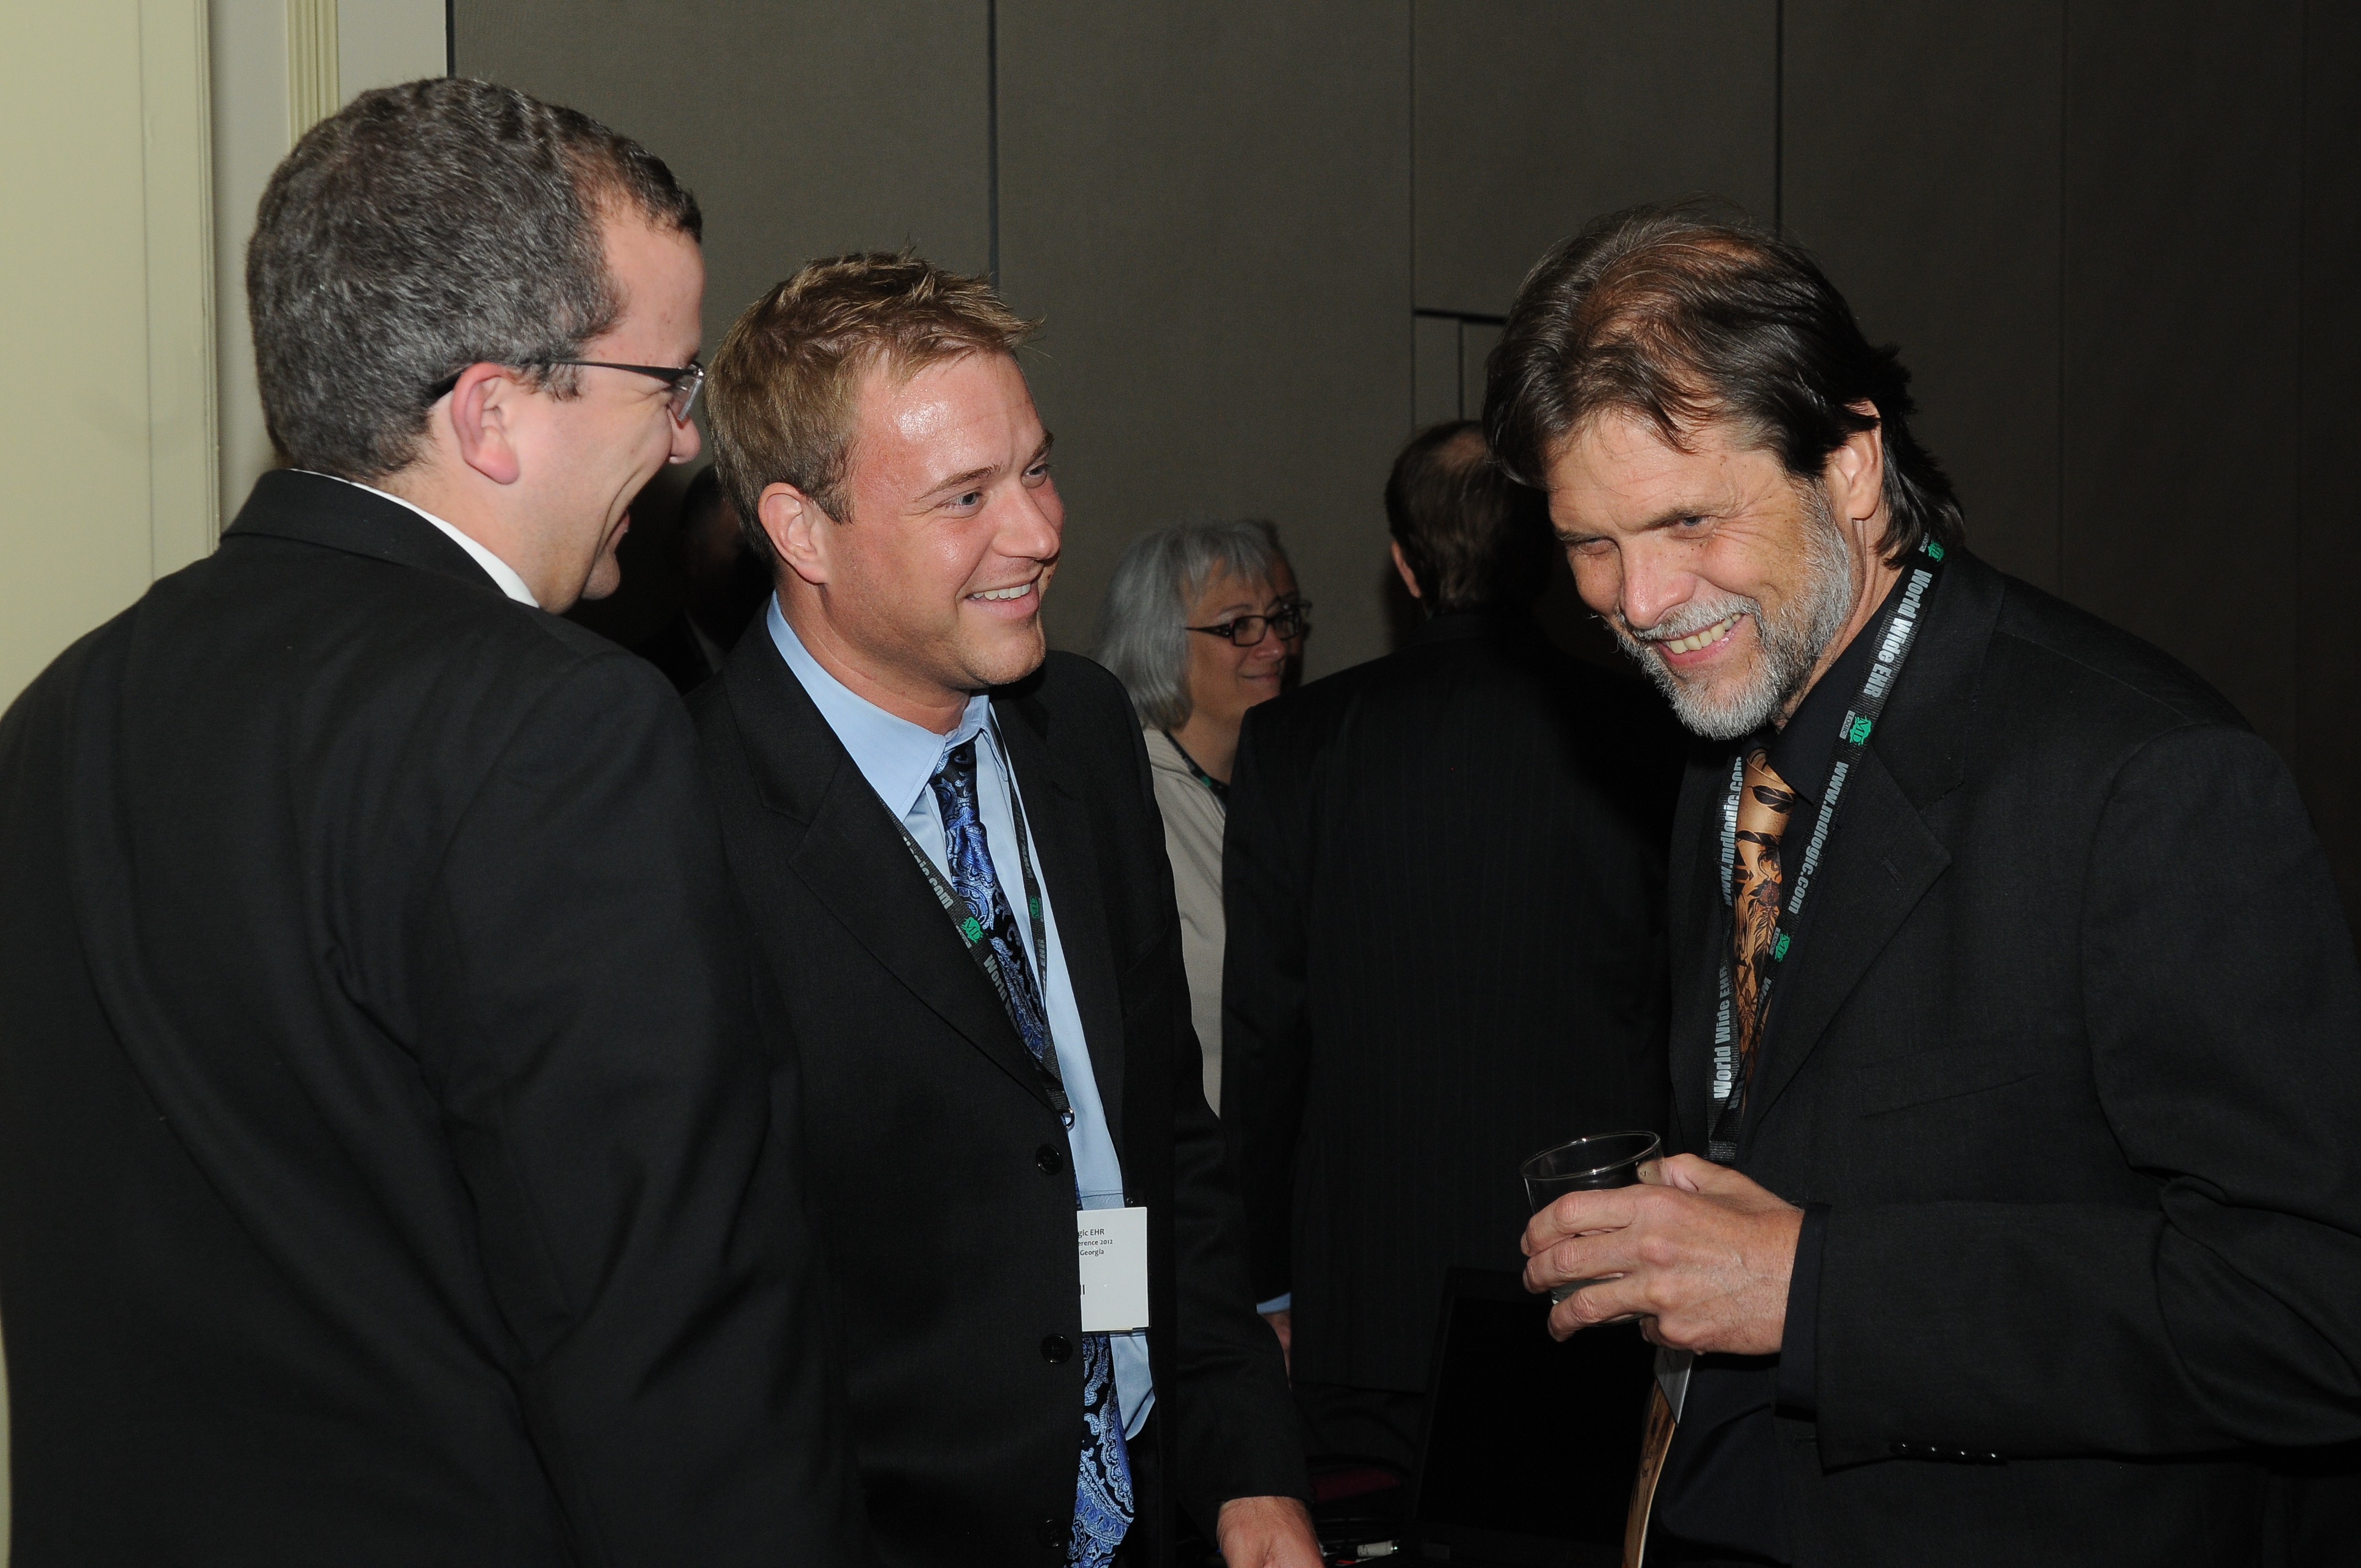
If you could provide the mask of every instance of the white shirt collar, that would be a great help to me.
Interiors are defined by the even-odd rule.
[[[496,554],[453,525],[401,497],[368,485],[335,476],[320,475],[359,488],[406,508],[442,532],[468,554],[494,581],[508,598],[538,609],[538,601],[520,575]]]
[[[948,751],[988,730],[992,713],[988,693],[972,695],[953,730],[943,736],[885,710],[846,687],[810,653],[781,611],[774,594],[764,616],[770,634],[781,655],[879,797],[898,818],[910,814]]]

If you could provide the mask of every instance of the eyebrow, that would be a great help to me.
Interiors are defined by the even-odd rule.
[[[1719,515],[1710,509],[1693,505],[1674,507],[1640,524],[1634,532],[1644,532],[1665,529],[1691,517],[1707,517]],[[1561,543],[1570,543],[1608,536],[1608,532],[1597,529],[1571,529],[1560,527],[1553,523],[1553,533]]]

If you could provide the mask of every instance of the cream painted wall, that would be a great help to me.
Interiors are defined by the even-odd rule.
[[[19,220],[0,228],[0,320],[17,371],[0,398],[12,503],[0,520],[0,707],[65,646],[131,602],[154,577],[205,554],[271,455],[256,394],[242,289],[242,255],[262,185],[290,146],[289,11],[320,0],[88,0],[72,7],[12,7],[7,49],[0,53],[0,133],[19,154],[0,176],[0,196]],[[448,53],[441,0],[333,0],[338,103],[368,87],[444,72]]]
[[[0,520],[0,703],[8,700],[66,644],[128,604],[155,576],[201,556],[214,538],[210,207],[207,194],[206,52],[203,0],[86,0],[86,4],[12,11],[8,49],[0,52],[0,140],[18,150],[0,175],[0,202],[16,219],[0,229],[0,321],[13,367],[0,398],[0,464],[11,477],[11,504]]]

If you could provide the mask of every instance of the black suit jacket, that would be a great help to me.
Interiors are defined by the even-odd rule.
[[[1523,624],[1463,614],[1428,622],[1405,649],[1249,710],[1226,819],[1224,1123],[1241,1171],[1258,1301],[1293,1290],[1294,1373],[1305,1380],[1423,1390],[1444,1269],[1514,1266],[1526,1210],[1518,1165],[1536,1150],[1585,1134],[1664,1125],[1664,843],[1683,751],[1663,703],[1634,682],[1575,662]]]
[[[1082,1359],[1045,1354],[1080,1333],[1073,1188],[1064,1133],[996,992],[967,956],[881,801],[758,624],[691,703],[733,865],[802,1054],[815,1212],[838,1288],[858,1460],[881,1549],[895,1563],[1062,1563],[1062,1546],[1045,1539],[1071,1521],[1082,1423]],[[1170,1489],[1208,1527],[1218,1502],[1235,1496],[1306,1495],[1276,1341],[1252,1312],[1216,1124],[1202,1095],[1171,883],[1139,728],[1118,684],[1087,660],[1052,652],[1041,672],[995,696],[1127,1189],[1150,1212],[1151,1361]],[[1142,1517],[1167,1517],[1170,1499],[1147,1497]]]
[[[1773,999],[1741,1168],[1790,1201],[1830,1205],[1817,1288],[1815,1413],[1783,1412],[1778,1471],[1798,1564],[2234,1564],[2259,1560],[2272,1506],[2265,1450],[2347,1441],[2361,1431],[2361,974],[2326,864],[2288,770],[2218,695],[2156,650],[1960,553],[1936,592],[1917,644],[1848,787],[1813,893],[1809,926]],[[1704,1148],[1718,968],[1727,936],[1715,822],[1730,772],[1730,747],[1702,747],[1688,772],[1673,842],[1674,1095],[1681,1144]]]
[[[861,1522],[837,1429],[796,1173],[793,1063],[767,1062],[726,865],[678,701],[645,663],[558,619],[506,600],[463,551],[406,509],[327,477],[267,475],[213,558],[174,575],[56,661],[0,721],[0,1288],[13,1420],[16,1564],[802,1563],[857,1561]]]

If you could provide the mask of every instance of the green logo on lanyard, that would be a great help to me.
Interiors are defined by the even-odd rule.
[[[961,930],[970,943],[979,942],[983,937],[983,929],[979,922],[973,917],[970,916],[961,922]]]
[[[1940,544],[1930,540],[1925,543],[1925,550],[1930,559],[1938,562],[1944,558],[1945,553],[1944,549]]]
[[[1857,718],[1850,728],[1850,738],[1854,744],[1860,744],[1865,741],[1872,730],[1872,720],[1866,718]]]
[[[1772,956],[1774,960],[1783,959],[1790,943],[1790,934],[1781,933],[1777,938],[1772,948]]]
[[[1028,898],[1028,918],[1037,920],[1041,917],[1042,908],[1040,901],[1038,897]]]

